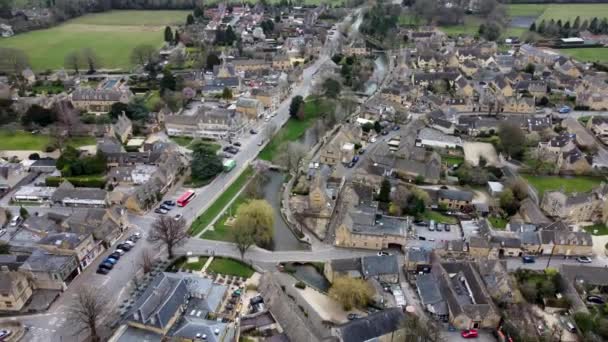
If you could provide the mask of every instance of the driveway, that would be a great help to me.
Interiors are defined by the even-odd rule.
[[[484,158],[488,165],[493,165],[499,167],[500,165],[496,151],[493,145],[489,143],[479,142],[464,142],[463,148],[465,156],[465,160],[472,165],[475,166],[479,165],[480,158]]]

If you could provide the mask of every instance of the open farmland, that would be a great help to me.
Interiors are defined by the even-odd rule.
[[[38,71],[63,68],[65,57],[68,53],[86,48],[92,48],[100,59],[102,68],[111,69],[124,69],[131,66],[129,57],[133,47],[142,44],[148,44],[160,47],[163,41],[163,30],[165,26],[178,24],[185,21],[188,11],[132,11],[113,11],[102,13],[86,15],[49,29],[39,30],[17,35],[13,37],[2,39],[2,46],[23,50],[28,55],[32,68]]]
[[[595,17],[601,18],[608,17],[608,4],[512,4],[508,6],[508,12],[511,17],[521,16],[536,17],[537,21],[554,19],[555,20],[561,19],[562,21],[567,20],[573,20],[578,16],[580,16],[581,20],[588,19]]]

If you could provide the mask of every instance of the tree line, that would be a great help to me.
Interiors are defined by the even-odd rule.
[[[553,37],[569,37],[578,35],[581,31],[588,31],[594,34],[608,34],[608,17],[601,18],[595,17],[590,20],[586,19],[581,21],[580,16],[577,16],[571,24],[571,20],[563,21],[560,19],[557,20],[551,19],[547,21],[543,19],[538,25],[534,21],[530,26],[529,30],[544,36]]]

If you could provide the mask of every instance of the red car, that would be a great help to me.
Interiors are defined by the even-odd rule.
[[[469,330],[464,330],[461,332],[461,336],[464,338],[474,338],[478,337],[478,331],[475,329],[471,329]]]

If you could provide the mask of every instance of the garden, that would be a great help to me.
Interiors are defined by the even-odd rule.
[[[573,192],[581,193],[590,191],[600,185],[606,179],[602,177],[580,176],[567,177],[559,176],[544,176],[522,175],[525,180],[538,191],[540,196],[547,191],[558,190],[563,188],[566,193],[575,193]]]

